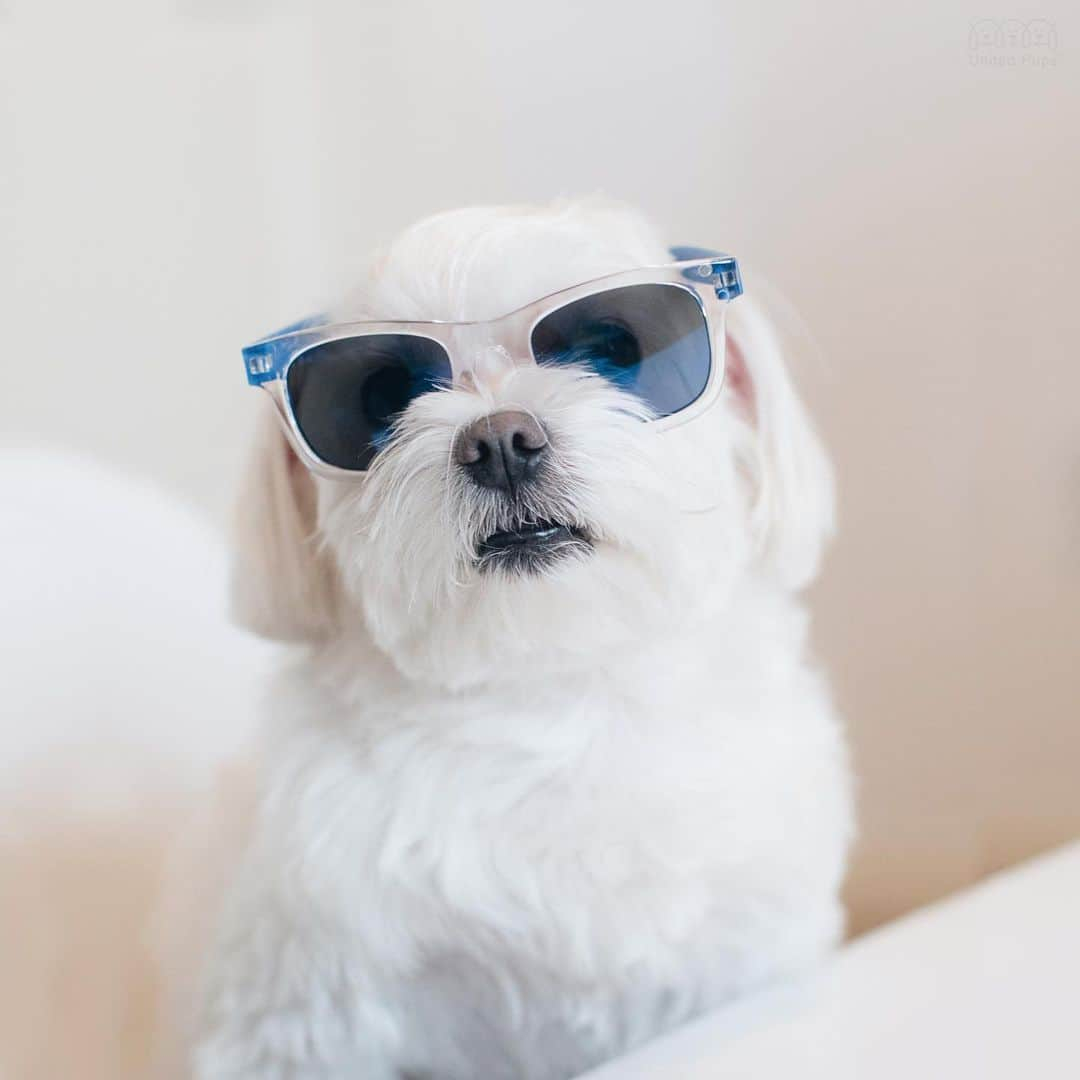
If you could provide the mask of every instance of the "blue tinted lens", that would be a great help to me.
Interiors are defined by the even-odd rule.
[[[298,427],[313,452],[324,462],[344,469],[365,470],[390,436],[394,421],[414,399],[452,381],[450,361],[442,345],[428,338],[403,334],[386,334],[345,338],[318,344],[302,352],[289,366],[286,379],[287,396]]]
[[[532,333],[532,351],[538,363],[545,365],[579,364],[645,401],[658,419],[686,408],[706,390],[711,368],[711,349],[705,313],[695,293],[679,285],[651,283],[612,289],[583,298],[550,313],[538,322]]]

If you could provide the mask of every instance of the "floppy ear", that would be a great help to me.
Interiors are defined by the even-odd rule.
[[[238,623],[266,637],[286,641],[313,641],[327,636],[336,626],[337,575],[329,554],[321,548],[316,521],[317,494],[313,478],[294,453],[269,402],[265,403],[257,425],[255,446],[243,480],[238,506],[235,553],[231,587],[233,616]]]
[[[748,436],[739,451],[740,463],[751,486],[751,523],[763,566],[790,588],[801,588],[815,577],[825,542],[833,532],[835,509],[834,480],[829,460],[790,378],[781,341],[771,319],[757,303],[744,296],[728,309],[725,380],[736,409],[747,422]]]

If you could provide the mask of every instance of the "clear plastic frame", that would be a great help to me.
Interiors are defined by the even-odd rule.
[[[711,406],[719,395],[724,373],[724,316],[727,302],[742,294],[742,285],[737,262],[729,255],[698,248],[672,248],[673,263],[610,274],[549,295],[493,320],[472,322],[371,321],[331,323],[326,316],[311,316],[243,349],[244,368],[250,385],[263,387],[272,395],[293,448],[310,471],[336,479],[356,479],[364,475],[364,469],[340,467],[320,458],[300,428],[290,400],[288,377],[290,367],[309,350],[329,342],[376,335],[401,335],[428,339],[439,344],[449,359],[452,385],[462,385],[479,356],[491,357],[493,350],[508,365],[533,365],[539,362],[533,351],[533,331],[543,319],[571,303],[608,291],[641,284],[659,284],[681,289],[695,297],[705,320],[709,351],[707,380],[701,392],[683,407],[649,422],[661,430],[685,423]]]

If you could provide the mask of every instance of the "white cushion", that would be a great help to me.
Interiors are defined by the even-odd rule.
[[[1075,1079],[1080,1073],[1077,1026],[1080,1021],[1080,846],[1080,842],[1020,867],[857,940],[842,949],[826,971],[812,984],[764,993],[702,1019],[624,1059],[587,1074],[590,1080],[786,1080],[819,1077],[831,1080],[911,1080],[918,1077],[1012,1080],[1019,1077]]]

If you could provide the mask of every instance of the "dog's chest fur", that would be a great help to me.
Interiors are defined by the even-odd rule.
[[[323,925],[331,926],[357,979],[369,985],[412,1073],[424,1076],[560,1076],[582,1069],[765,977],[808,963],[833,940],[839,925],[834,895],[847,837],[847,791],[840,738],[820,682],[801,663],[801,617],[781,608],[737,637],[700,633],[642,648],[588,673],[457,693],[405,687],[382,662],[352,676],[343,695],[334,659],[290,675],[282,715],[291,718],[271,771],[271,804],[283,815],[279,835],[295,838],[291,858]]]

